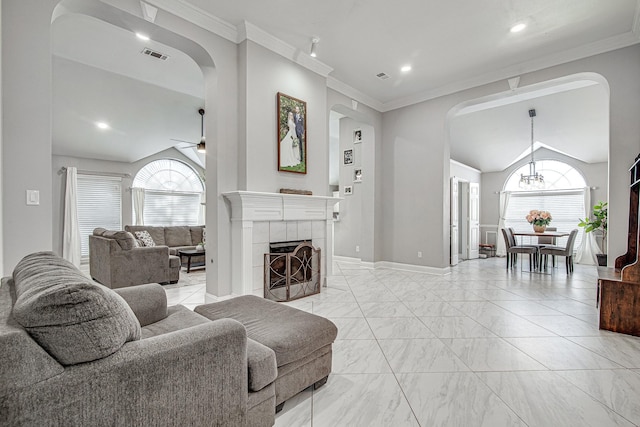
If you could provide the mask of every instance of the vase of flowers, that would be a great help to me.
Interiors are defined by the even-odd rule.
[[[538,233],[542,233],[546,230],[546,226],[550,223],[552,219],[552,215],[547,211],[535,210],[531,210],[526,218],[529,223],[533,225],[534,232]]]

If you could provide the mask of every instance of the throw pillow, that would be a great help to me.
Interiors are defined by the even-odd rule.
[[[134,313],[122,297],[112,290],[93,282],[79,271],[74,265],[50,252],[39,252],[25,257],[16,267],[13,274],[16,296],[13,312],[15,320],[22,325],[35,341],[62,365],[72,365],[104,358],[118,351],[126,342],[140,339],[141,335],[140,325]]]
[[[142,230],[144,231],[136,231],[135,234],[138,239],[143,242],[143,243],[145,247],[155,247],[156,245],[153,239],[150,235],[146,230]]]

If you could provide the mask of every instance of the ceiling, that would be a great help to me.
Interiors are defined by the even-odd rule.
[[[495,80],[506,79],[530,71],[638,42],[640,0],[541,0],[534,2],[494,0],[460,0],[449,2],[430,0],[405,0],[401,3],[376,0],[330,0],[303,4],[289,0],[236,1],[208,0],[149,0],[149,4],[177,6],[239,30],[248,22],[291,46],[299,55],[308,53],[312,37],[319,37],[318,60],[332,69],[327,83],[335,82],[381,112]],[[53,21],[53,85],[54,91],[53,154],[132,162],[176,145],[187,155],[202,165],[205,160],[187,145],[174,140],[197,142],[200,136],[200,119],[197,110],[203,106],[204,81],[200,69],[188,55],[159,42],[139,40],[130,32],[86,15],[66,14]],[[515,99],[498,105],[489,103],[461,112],[451,120],[451,158],[484,171],[502,170],[524,154],[530,144],[528,108],[537,108],[536,141],[586,162],[607,161],[608,103],[600,85],[553,90],[535,95],[535,99]],[[145,46],[169,55],[167,62],[139,54]],[[528,24],[524,31],[513,35],[508,29],[519,21]],[[94,127],[97,120],[109,121],[113,128],[105,132]],[[399,68],[408,63],[413,69],[404,75]],[[382,71],[391,77],[383,81],[375,76]]]
[[[584,56],[639,42],[638,16],[639,0],[507,0],[405,0],[398,2],[383,0],[328,0],[309,2],[293,0],[183,0],[202,11],[238,27],[246,20],[304,53],[309,53],[312,37],[318,37],[317,59],[333,68],[330,76],[381,103],[383,110],[406,101],[471,87]],[[528,26],[520,33],[510,33],[510,28],[519,22]],[[399,68],[408,63],[413,69],[404,75]],[[392,77],[382,81],[375,76],[382,71]]]
[[[182,52],[157,42],[140,40],[130,32],[95,18],[79,14],[67,14],[55,19],[53,30],[53,154],[125,162],[134,162],[174,146],[198,164],[204,167],[204,156],[195,151],[195,144],[200,141],[201,117],[197,110],[204,107],[204,78],[198,65],[188,56]],[[166,61],[141,54],[145,46],[170,56]],[[108,123],[111,128],[103,131],[95,126],[100,121]],[[189,144],[175,140],[194,142]]]

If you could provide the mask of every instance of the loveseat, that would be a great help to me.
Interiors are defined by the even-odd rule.
[[[151,283],[176,283],[179,279],[181,263],[179,257],[170,254],[169,247],[162,245],[151,247],[140,247],[132,234],[125,231],[113,231],[97,228],[89,237],[90,273],[91,277],[98,282],[112,289]]]
[[[154,283],[115,291],[93,282],[68,262],[48,251],[27,255],[16,267],[12,277],[4,277],[0,286],[0,425],[58,426],[271,426],[274,422],[275,391],[273,382],[277,374],[274,351],[248,338],[242,323],[229,319],[211,321],[179,305],[168,307],[164,288]]]

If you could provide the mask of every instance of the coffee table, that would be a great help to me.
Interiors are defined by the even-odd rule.
[[[206,250],[200,250],[195,249],[191,250],[179,250],[178,253],[182,261],[183,256],[187,258],[187,273],[189,273],[191,268],[191,263],[192,257],[197,256],[204,256],[206,252],[204,251]],[[205,264],[206,266],[206,260],[205,262],[204,266]]]

